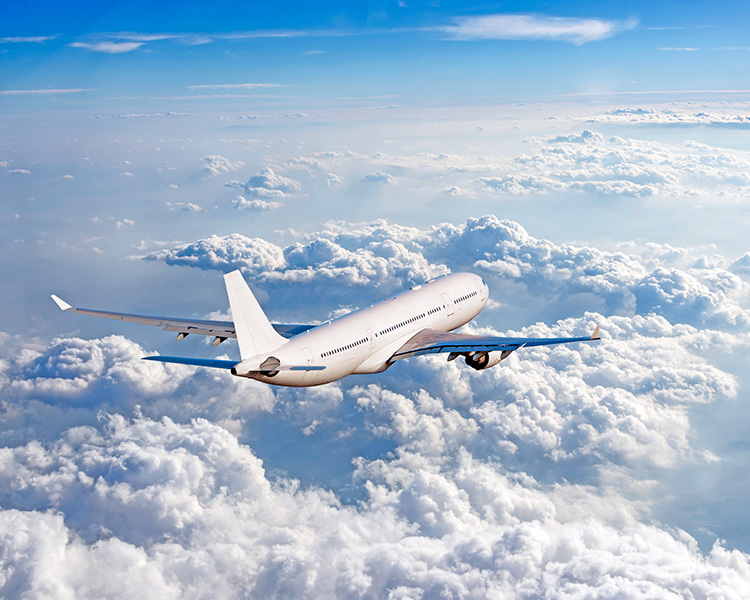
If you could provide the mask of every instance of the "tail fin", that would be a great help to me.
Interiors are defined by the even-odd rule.
[[[225,274],[224,278],[241,355],[243,360],[249,357],[276,349],[289,341],[276,333],[238,269],[230,273]]]

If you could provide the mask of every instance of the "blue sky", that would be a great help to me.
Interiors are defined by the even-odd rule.
[[[469,6],[464,3],[345,3],[321,6],[304,3],[264,4],[161,5],[158,9],[136,3],[73,4],[12,7],[3,24],[3,90],[86,89],[58,102],[93,102],[134,96],[140,98],[209,95],[190,86],[271,83],[286,87],[254,90],[257,95],[287,95],[298,99],[361,96],[397,95],[409,103],[517,101],[537,96],[667,90],[741,90],[750,87],[741,66],[748,51],[746,33],[740,25],[748,17],[745,3],[722,3],[722,10],[711,10],[701,3],[635,2],[542,4],[514,3]],[[224,88],[222,92],[248,95],[249,90]]]
[[[0,31],[0,543],[0,594],[63,597],[488,597],[531,598],[576,595],[750,597],[748,354],[750,350],[750,165],[747,3],[680,2],[415,3],[57,3],[4,5]],[[600,345],[521,352],[482,373],[435,356],[400,362],[387,371],[308,390],[276,389],[215,371],[141,361],[146,354],[238,357],[233,341],[214,348],[193,336],[179,342],[158,329],[63,314],[48,297],[51,292],[81,307],[226,320],[228,307],[221,274],[239,267],[273,321],[323,321],[445,272],[475,271],[489,283],[491,300],[471,331],[512,335],[583,335],[602,325]]]

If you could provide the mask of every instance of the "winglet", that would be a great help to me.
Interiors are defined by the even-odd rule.
[[[600,326],[598,323],[590,339],[593,340],[599,340],[600,338]]]
[[[72,306],[64,301],[56,295],[52,294],[51,297],[56,304],[57,304],[60,309],[64,311],[69,310],[73,307]]]

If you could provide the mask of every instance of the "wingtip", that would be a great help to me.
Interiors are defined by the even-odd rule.
[[[64,311],[69,310],[73,307],[72,306],[57,296],[53,294],[50,296],[60,309]]]
[[[590,339],[593,340],[599,340],[600,338],[600,326],[598,323]]]

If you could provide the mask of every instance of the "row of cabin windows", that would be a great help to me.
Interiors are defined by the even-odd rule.
[[[386,328],[377,333],[379,337],[394,330],[404,326],[407,324],[412,323],[428,315],[433,314],[439,311],[443,306],[438,306],[423,313],[410,318],[403,321],[392,326]]]
[[[472,297],[476,296],[479,292],[475,291],[468,294],[458,298],[453,302],[456,303],[461,302],[467,300]]]
[[[336,354],[337,354],[346,350],[352,349],[358,346],[367,342],[367,338],[363,338],[351,343],[332,350],[323,352],[320,356],[322,358]]]

